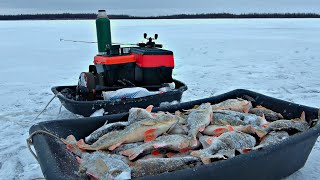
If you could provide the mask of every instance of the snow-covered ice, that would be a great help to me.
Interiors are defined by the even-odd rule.
[[[174,71],[174,77],[185,82],[190,89],[183,95],[183,101],[187,101],[217,95],[238,88],[245,88],[278,98],[297,103],[315,107],[320,107],[320,19],[268,19],[201,20],[112,20],[113,42],[134,43],[142,40],[142,36],[145,31],[149,34],[158,33],[160,42],[164,43],[164,47],[175,51],[176,67]],[[79,117],[63,109],[58,115],[60,104],[58,100],[54,100],[47,110],[38,120],[33,120],[53,96],[50,87],[58,85],[71,85],[76,84],[80,72],[87,71],[88,66],[92,61],[97,49],[95,44],[60,42],[59,38],[92,41],[96,41],[95,26],[94,21],[87,21],[22,21],[0,22],[0,109],[0,135],[2,139],[0,143],[0,179],[30,179],[43,177],[40,167],[26,147],[26,140],[29,128],[34,124],[43,121],[58,119],[75,118]],[[318,140],[304,168],[287,179],[318,179],[320,175],[320,144]]]

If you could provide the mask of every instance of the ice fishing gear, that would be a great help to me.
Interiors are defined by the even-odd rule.
[[[60,41],[70,42],[79,43],[99,43],[95,41],[88,41],[76,40],[66,39],[60,38]],[[119,43],[115,42],[111,44],[118,45],[120,45],[127,46],[125,45],[130,46],[138,46],[138,44],[123,43]]]
[[[52,92],[57,95],[63,106],[68,110],[78,115],[89,116],[96,111],[103,108],[108,114],[114,114],[126,112],[133,107],[145,108],[151,104],[156,107],[163,103],[180,102],[183,92],[187,90],[187,86],[182,82],[172,78],[174,66],[174,55],[172,51],[163,49],[163,45],[157,42],[159,38],[158,33],[150,36],[146,33],[142,34],[145,42],[135,43],[117,43],[112,41],[111,30],[111,23],[105,10],[99,10],[96,21],[96,25],[97,41],[90,41],[67,39],[60,38],[60,42],[83,43],[92,44],[96,43],[98,48],[97,54],[93,59],[93,64],[89,65],[87,72],[80,73],[77,85],[73,86],[58,86],[52,88]],[[153,92],[162,92],[142,97],[138,96],[131,96],[135,98],[121,98],[112,100],[105,100],[103,94],[109,94],[104,92],[116,91],[126,88],[144,88],[148,91]],[[173,88],[167,86],[172,83]]]
[[[106,89],[106,87],[125,87],[158,86],[165,83],[173,83],[172,74],[174,66],[174,57],[172,51],[162,49],[163,45],[155,42],[159,37],[158,33],[153,36],[155,37],[148,37],[147,33],[143,33],[143,38],[148,41],[146,42],[139,43],[134,46],[127,47],[121,46],[123,44],[116,44],[112,43],[110,20],[104,10],[99,10],[96,22],[98,53],[94,58],[93,65],[89,65],[89,72],[82,72],[79,77],[77,88],[77,100],[87,100],[91,101],[96,99],[96,93],[98,89]],[[83,41],[63,40],[66,41],[92,43],[95,43],[88,41]]]

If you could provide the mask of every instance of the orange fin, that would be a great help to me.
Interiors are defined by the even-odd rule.
[[[74,148],[74,146],[70,144],[67,144],[66,147],[70,152],[73,152]]]
[[[214,137],[218,137],[224,133],[217,133],[219,134],[215,134]]]
[[[214,138],[210,137],[206,139],[206,142],[210,144],[212,144],[213,139]]]
[[[76,156],[77,161],[79,164],[83,163],[83,161],[80,157]]]
[[[154,106],[153,105],[149,105],[146,109],[146,111],[151,112]]]
[[[158,150],[154,150],[150,153],[154,156],[157,156],[162,153]]]
[[[199,130],[199,132],[203,132],[205,129],[205,127],[200,127]]]
[[[234,128],[230,125],[226,125],[228,131],[234,131]]]
[[[132,149],[129,149],[121,151],[120,150],[119,154],[130,157],[131,156],[135,155],[135,151]]]
[[[146,135],[144,141],[144,142],[148,142],[152,141],[158,137],[155,135]]]
[[[120,146],[122,143],[118,143],[114,145],[112,145],[111,147],[107,148],[112,151],[113,150]]]
[[[155,128],[151,128],[153,129],[149,129],[144,132],[145,135],[153,134],[157,129]]]
[[[251,151],[251,149],[249,148],[244,149],[242,151],[243,153],[247,153]]]
[[[226,131],[226,128],[216,128],[216,129],[212,131],[215,133],[222,133]]]
[[[86,145],[83,139],[81,139],[77,142],[77,146],[85,146]]]
[[[165,155],[169,158],[170,158],[174,156],[175,154],[171,152],[170,152]]]
[[[88,171],[85,173],[90,176],[92,180],[99,180],[100,178],[93,173]]]
[[[262,124],[262,127],[266,128],[267,127],[268,127],[270,123],[265,123],[267,124]]]
[[[182,153],[188,152],[188,151],[192,149],[189,148],[182,148],[184,149],[180,149],[179,152]]]

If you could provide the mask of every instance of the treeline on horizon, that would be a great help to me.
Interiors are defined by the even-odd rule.
[[[196,19],[205,18],[209,19],[236,18],[320,18],[320,14],[312,13],[255,13],[241,14],[219,13],[211,13],[207,14],[179,14],[175,15],[155,16],[141,16],[119,15],[107,15],[111,19]],[[75,20],[96,19],[97,14],[92,13],[84,14],[80,13],[76,14],[68,13],[63,13],[61,14],[31,14],[9,15],[0,15],[0,20]]]

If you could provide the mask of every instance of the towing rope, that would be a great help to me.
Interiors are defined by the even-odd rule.
[[[28,148],[31,153],[38,162],[39,164],[39,162],[38,158],[36,154],[31,148],[32,145],[33,147],[33,136],[37,135],[38,134],[42,134],[47,135],[54,138],[60,140],[58,141],[62,141],[59,137],[53,134],[46,131],[40,130],[36,130],[38,131],[33,132],[26,140]]]
[[[62,109],[62,102],[59,109],[59,113],[57,114],[60,114]]]
[[[37,116],[34,120],[37,120],[40,115],[46,110],[49,105],[53,100],[53,99],[57,97],[57,95],[55,95],[48,103],[45,107]]]

